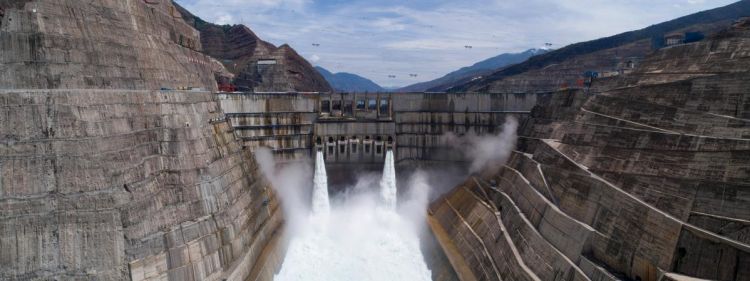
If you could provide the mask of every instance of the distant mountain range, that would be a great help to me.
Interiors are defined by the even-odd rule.
[[[530,58],[526,61],[496,70],[492,73],[481,78],[454,83],[451,87],[439,89],[458,92],[470,91],[485,92],[507,92],[546,91],[553,90],[556,84],[570,80],[587,69],[604,69],[613,68],[612,63],[613,58],[620,57],[642,57],[655,49],[661,48],[664,44],[664,37],[672,33],[697,32],[708,34],[724,29],[733,21],[741,17],[750,16],[750,1],[744,0],[726,6],[693,14],[650,26],[646,28],[599,39],[574,44]],[[582,66],[582,62],[590,64]]]
[[[328,82],[337,92],[384,92],[388,91],[371,80],[355,74],[342,72],[340,73],[333,73],[320,66],[316,66],[315,68]]]
[[[485,75],[490,74],[499,69],[505,67],[525,61],[531,57],[542,54],[547,53],[549,49],[530,49],[520,53],[506,53],[478,62],[471,66],[461,68],[442,77],[431,81],[423,82],[397,89],[400,92],[420,92],[429,90],[432,91],[443,91],[457,84],[465,83],[474,79],[478,79]]]

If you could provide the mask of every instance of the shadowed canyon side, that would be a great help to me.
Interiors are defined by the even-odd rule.
[[[0,29],[0,82],[5,89],[0,91],[0,279],[5,280],[241,280],[274,273],[275,266],[265,267],[262,261],[272,261],[261,256],[267,244],[277,236],[283,219],[274,192],[259,171],[249,150],[245,150],[236,139],[213,93],[206,91],[154,91],[163,88],[193,87],[212,91],[216,89],[214,73],[224,71],[220,63],[201,53],[199,33],[181,20],[171,1],[64,1],[0,1],[3,14]]]
[[[545,96],[532,111],[532,117],[519,130],[521,143],[507,164],[477,175],[431,205],[431,227],[441,235],[444,248],[457,248],[459,253],[451,257],[468,265],[477,278],[491,280],[635,280],[750,280],[750,242],[747,235],[750,225],[750,94],[748,90],[750,78],[750,22],[743,21],[705,41],[663,49],[645,58],[641,66],[623,77],[598,80],[599,86],[588,90],[568,90]]]
[[[235,77],[232,81],[233,85],[242,90],[260,92],[331,92],[332,88],[324,78],[314,69],[312,65],[299,55],[296,51],[286,44],[278,47],[260,39],[247,27],[243,25],[215,25],[202,20],[178,5],[177,9],[189,24],[195,27],[200,32],[204,53],[220,60]]]

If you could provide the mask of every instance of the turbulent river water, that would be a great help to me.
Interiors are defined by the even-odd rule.
[[[291,281],[306,280],[314,281],[387,280],[431,280],[431,273],[427,266],[421,253],[418,229],[414,223],[397,212],[397,193],[395,167],[392,152],[388,150],[382,178],[370,192],[364,192],[331,202],[328,196],[326,174],[322,152],[317,152],[312,203],[312,211],[309,217],[298,230],[292,233],[288,251],[281,269],[274,280],[281,281]]]

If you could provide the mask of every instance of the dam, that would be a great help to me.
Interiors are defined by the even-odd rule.
[[[695,27],[707,32],[701,40],[688,42],[672,34],[637,32],[591,47],[587,41],[537,56],[447,92],[380,93],[336,93],[290,45],[278,46],[262,41],[244,25],[218,26],[201,20],[170,0],[0,0],[0,280],[297,280],[312,276],[320,279],[634,281],[750,280],[750,19],[737,17],[737,13],[750,10],[747,0],[661,28],[681,32]],[[609,67],[637,54],[638,60],[627,63],[627,71],[614,71],[579,85],[565,82],[582,76],[581,68]],[[652,48],[651,41],[668,37],[671,45]]]
[[[387,186],[395,186],[391,194],[395,195],[396,169],[402,170],[399,182],[407,186],[415,165],[437,169],[447,166],[468,170],[471,160],[463,155],[466,149],[452,144],[445,134],[481,136],[500,134],[508,118],[524,122],[537,102],[553,93],[525,94],[430,93],[263,93],[219,92],[216,96],[225,115],[226,122],[232,126],[234,134],[247,150],[270,149],[277,165],[290,165],[315,159],[314,185],[311,197],[313,213],[331,209],[328,202],[319,198],[328,196],[328,188],[322,189],[318,186],[330,184],[331,196],[351,192],[366,171],[382,171],[384,165],[391,165],[392,178]],[[425,221],[409,221],[395,213],[395,196],[388,205],[392,206],[394,213],[381,214],[375,204],[364,203],[377,196],[366,192],[341,201],[333,210],[346,213],[353,212],[368,223],[355,226],[337,226],[345,231],[340,234],[354,240],[361,231],[345,232],[357,228],[384,235],[365,238],[360,243],[393,244],[390,232],[369,225],[400,229],[401,237],[413,237],[409,249],[417,255],[409,259],[421,260],[422,251],[429,255],[430,267],[436,274],[428,273],[426,279],[453,280],[457,278],[437,243],[418,242],[418,238],[427,234],[410,232],[404,223],[419,225]],[[300,252],[298,243],[292,234],[289,260],[301,267],[320,263],[301,258],[307,256],[325,260],[339,258],[345,260],[358,260],[364,258],[357,255],[347,256],[350,250],[334,254],[333,250],[340,247],[323,236],[308,237],[306,254]],[[385,272],[374,279],[352,273],[334,274],[358,269],[367,272],[368,268],[344,262],[350,267],[332,270],[328,280],[348,280],[352,278],[364,280],[401,280]],[[361,250],[373,254],[371,263],[410,254],[397,250],[392,257],[385,252]],[[289,276],[302,277],[282,267],[282,280],[297,280]],[[352,201],[371,207],[368,211],[352,207]],[[336,220],[345,221],[358,220],[347,216],[338,215]],[[382,188],[382,183],[366,187],[371,192]],[[330,224],[316,217],[309,220],[322,225]],[[406,273],[403,280],[414,280]],[[312,254],[311,249],[327,254]],[[423,211],[415,216],[425,219]],[[428,190],[422,190],[426,199],[429,195]],[[405,198],[403,204],[415,204]],[[420,209],[428,208],[424,201]]]
[[[336,164],[356,163],[354,164],[383,163],[386,150],[393,149],[397,163],[407,161],[458,161],[462,159],[452,147],[441,141],[441,136],[449,132],[459,135],[472,134],[480,135],[496,133],[502,126],[507,116],[513,116],[522,121],[527,119],[539,99],[552,93],[525,94],[479,93],[370,93],[366,94],[326,93],[219,93],[218,98],[227,118],[244,146],[251,148],[270,147],[278,159],[292,161],[301,157],[310,157],[315,149],[322,149],[327,163]]]

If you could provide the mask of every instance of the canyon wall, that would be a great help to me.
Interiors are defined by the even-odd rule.
[[[283,217],[271,186],[262,175],[250,151],[242,148],[212,91],[216,89],[215,73],[226,71],[220,63],[201,53],[200,34],[183,20],[171,1],[148,0],[42,1],[0,1],[0,89],[0,174],[0,280],[49,280],[72,279],[112,280],[268,280],[280,262],[274,241],[279,239]],[[160,90],[189,87],[205,90],[182,91]]]
[[[520,130],[520,144],[506,165],[485,170],[433,203],[430,209],[432,226],[436,233],[445,233],[441,243],[445,249],[457,249],[452,258],[454,265],[468,265],[467,275],[480,279],[527,280],[692,280],[696,278],[715,280],[750,280],[750,241],[746,238],[750,227],[750,184],[750,98],[747,67],[750,63],[750,29],[738,25],[706,41],[667,48],[650,56],[631,74],[621,78],[598,81],[599,86],[587,91],[577,90],[561,91],[543,98],[531,112],[531,118]]]
[[[136,89],[140,90],[190,87],[215,90],[214,72],[221,72],[223,68],[218,62],[201,53],[199,33],[183,21],[170,1],[115,0],[100,0],[84,2],[73,0],[49,1],[36,0],[2,0],[0,6],[5,11],[0,26],[0,82],[1,88],[28,89]]]
[[[0,159],[0,257],[0,279],[13,280],[62,278],[96,278],[114,280],[151,280],[167,278],[171,280],[239,280],[245,278],[282,221],[277,202],[271,187],[261,174],[249,151],[241,149],[214,96],[207,92],[165,92],[110,90],[25,90],[0,92],[2,155]]]

